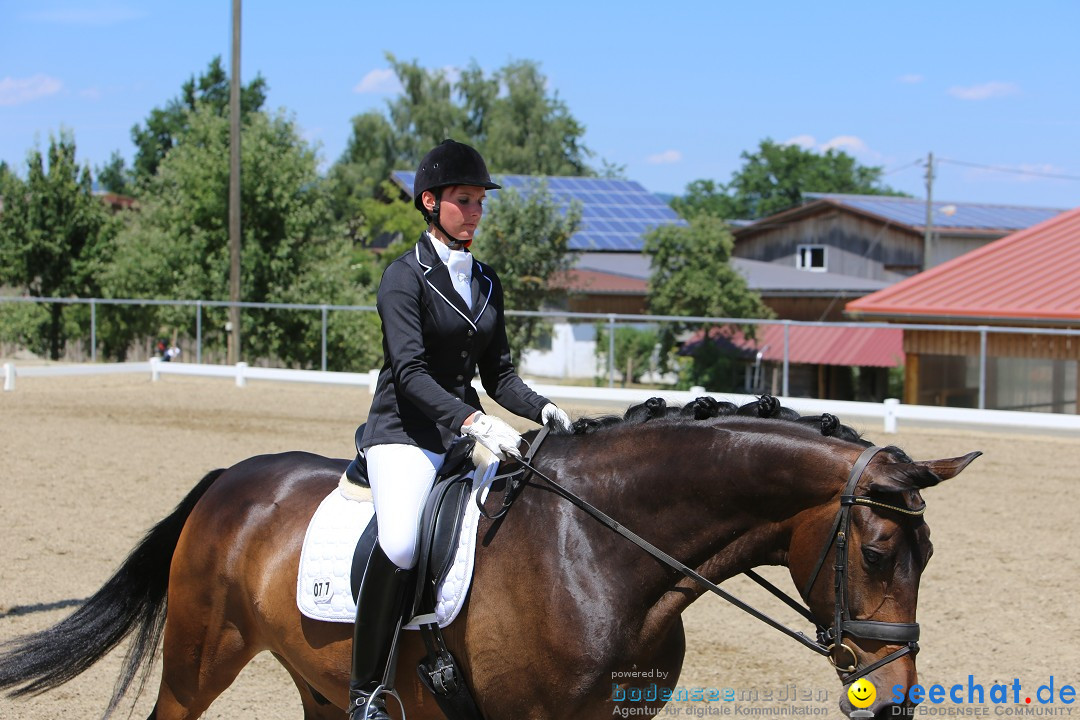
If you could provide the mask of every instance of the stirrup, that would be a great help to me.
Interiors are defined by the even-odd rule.
[[[385,701],[378,705],[374,704],[377,700],[381,700],[382,696],[392,696],[397,703],[401,712],[401,719],[405,720],[406,716],[403,703],[397,691],[384,685],[379,685],[365,698],[359,698],[350,705],[349,714],[349,720],[371,720],[377,717],[371,712],[380,711],[387,715]],[[355,715],[356,711],[360,711],[360,715]]]

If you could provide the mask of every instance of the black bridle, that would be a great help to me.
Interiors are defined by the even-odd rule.
[[[636,545],[657,560],[744,611],[827,658],[842,676],[842,683],[848,684],[905,655],[918,653],[919,624],[911,623],[854,620],[850,617],[847,586],[848,548],[852,506],[861,505],[893,511],[909,516],[921,516],[926,507],[913,510],[852,494],[871,459],[885,448],[874,446],[866,449],[853,466],[840,497],[840,506],[828,539],[802,595],[808,597],[831,547],[835,546],[835,608],[833,625],[828,628],[822,626],[808,609],[751,569],[744,573],[817,627],[817,640],[789,628],[722,589],[693,569],[651,544],[572,492],[548,477],[531,463],[549,430],[544,426],[533,440],[526,455],[517,461],[524,467],[496,478],[509,480],[501,509],[494,514],[488,514],[477,497],[482,514],[492,519],[498,519],[505,513],[524,485],[525,469],[544,480],[556,493],[584,511],[603,525]],[[901,648],[860,669],[856,651],[843,642],[848,636],[894,644],[904,644]],[[842,649],[851,655],[851,663],[843,666],[835,657]]]
[[[844,683],[853,682],[882,666],[907,654],[918,654],[919,623],[886,622],[867,620],[855,620],[851,618],[848,603],[848,554],[852,506],[862,505],[896,512],[906,516],[921,517],[925,511],[925,506],[914,510],[854,495],[855,488],[873,457],[885,448],[874,446],[865,449],[853,466],[840,497],[840,505],[827,542],[802,593],[807,598],[816,581],[831,546],[835,546],[834,609],[834,621],[832,627],[826,629],[817,623],[818,644],[827,647],[830,660],[838,671],[844,674]],[[854,650],[843,641],[845,636],[903,645],[899,649],[862,668],[858,668],[858,659]],[[842,650],[851,656],[851,665],[842,666],[836,656]]]

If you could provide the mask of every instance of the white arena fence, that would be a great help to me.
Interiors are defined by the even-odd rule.
[[[866,423],[879,422],[885,433],[896,433],[902,421],[917,425],[972,430],[1048,432],[1072,435],[1080,432],[1080,415],[906,405],[893,398],[877,403],[780,397],[782,404],[806,415],[831,413],[847,424],[866,427]],[[3,365],[4,391],[15,391],[18,377],[30,378],[127,374],[143,374],[155,381],[169,375],[232,379],[237,387],[245,387],[249,381],[303,382],[364,387],[373,393],[379,370],[362,373],[334,372],[253,367],[242,362],[235,365],[203,365],[180,362],[167,362],[154,358],[147,362],[29,366]],[[670,404],[683,405],[703,395],[741,405],[756,399],[751,395],[707,393],[703,388],[693,388],[689,391],[612,388],[546,384],[525,380],[533,390],[557,402],[570,402],[611,408],[613,413],[652,397],[662,397]],[[481,395],[485,394],[478,381],[473,384]]]
[[[666,323],[737,327],[775,325],[782,326],[782,356],[770,393],[788,398],[792,393],[791,332],[793,328],[856,328],[865,330],[877,328],[947,331],[978,334],[980,351],[972,374],[977,380],[971,404],[980,409],[987,408],[988,368],[987,337],[991,334],[1013,334],[1047,336],[1066,336],[1080,343],[1080,330],[1065,328],[1043,328],[856,322],[836,323],[729,318],[568,312],[564,311],[506,311],[509,316],[541,318],[564,330],[563,338],[568,340],[559,353],[528,350],[519,365],[523,373],[546,377],[594,377],[603,379],[612,390],[621,372],[615,367],[615,330],[621,327],[656,328]],[[85,337],[85,347],[91,363],[98,360],[97,314],[99,306],[171,306],[190,309],[195,318],[195,337],[184,339],[184,359],[192,358],[200,366],[204,360],[204,318],[207,308],[225,308],[235,306],[244,309],[276,310],[319,313],[321,320],[320,371],[327,371],[327,348],[328,316],[330,312],[375,312],[375,307],[319,304],[258,303],[199,300],[122,299],[0,296],[0,303],[54,303],[89,306],[89,325]],[[603,327],[606,331],[608,348],[598,347],[596,329]],[[1037,409],[1048,403],[1039,402],[1032,405],[1013,403],[1008,407]],[[764,382],[748,382],[745,389],[764,390]],[[589,336],[590,342],[576,342],[576,335]],[[273,360],[259,359],[258,364],[273,364]],[[571,372],[569,366],[576,362],[578,373]]]

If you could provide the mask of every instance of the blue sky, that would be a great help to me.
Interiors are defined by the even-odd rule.
[[[246,82],[260,72],[269,84],[269,107],[291,111],[307,139],[319,145],[324,166],[339,157],[347,141],[353,115],[384,107],[395,91],[383,53],[451,72],[474,61],[490,73],[514,59],[538,60],[555,93],[586,128],[585,143],[597,156],[626,167],[626,174],[654,192],[679,193],[696,178],[726,181],[741,164],[740,154],[766,137],[819,149],[837,146],[866,164],[884,166],[887,184],[920,197],[925,195],[922,161],[930,151],[945,161],[937,166],[934,199],[1074,208],[1080,203],[1080,3],[1070,0],[1028,2],[720,2],[566,2],[434,3],[247,0],[243,9],[242,76]],[[225,0],[168,3],[127,0],[0,0],[0,159],[24,172],[27,151],[64,127],[74,131],[80,160],[98,167],[117,149],[130,161],[134,152],[129,130],[178,93],[182,82],[203,70],[216,53],[229,63],[231,3]],[[959,163],[1008,169],[1003,172]]]

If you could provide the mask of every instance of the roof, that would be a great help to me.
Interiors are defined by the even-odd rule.
[[[1063,209],[1053,208],[941,201],[934,201],[932,226],[939,229],[957,229],[991,231],[1011,231],[1026,228],[1062,213]],[[873,195],[857,195],[830,193],[804,193],[804,197],[810,202],[822,200],[883,218],[891,222],[921,229],[926,227],[926,199]]]
[[[788,328],[789,363],[849,366],[894,367],[903,365],[903,330],[891,328],[866,328],[824,325],[801,325],[791,324]],[[757,339],[748,339],[740,331],[727,328],[712,328],[710,334],[715,341],[731,345],[747,353],[761,352],[763,361],[784,362],[784,324],[771,324],[757,326]],[[691,346],[701,341],[702,332],[698,331],[685,343]]]
[[[493,180],[507,189],[511,188],[526,196],[544,183],[555,202],[564,213],[573,201],[580,202],[582,210],[581,228],[570,238],[569,249],[577,251],[603,251],[642,252],[644,245],[644,235],[657,226],[667,224],[686,224],[660,197],[648,191],[637,182],[594,177],[582,177],[507,175],[495,174]],[[394,171],[391,178],[411,196],[415,171]],[[489,196],[496,197],[499,191],[488,191]]]
[[[1046,323],[1080,322],[1080,207],[1005,237],[870,295],[846,304],[846,312],[857,317],[887,317],[897,319],[954,320],[959,318],[985,322],[1025,320]]]
[[[889,282],[825,272],[812,272],[789,266],[737,257],[732,257],[731,265],[745,277],[749,288],[760,293],[771,295],[804,295],[808,296],[833,295],[840,293],[865,295],[887,287]],[[588,270],[600,274],[611,274],[648,280],[651,275],[651,257],[643,254],[610,254],[586,253],[579,256],[575,266],[578,270]]]
[[[746,278],[749,288],[764,294],[819,295],[825,293],[848,292],[867,294],[887,287],[890,282],[826,272],[816,272],[799,269],[790,266],[744,258],[735,257],[731,259],[732,265]]]
[[[647,291],[647,280],[626,275],[578,268],[569,270],[554,277],[553,284],[576,292],[594,294],[629,295],[645,295]]]
[[[756,234],[832,208],[844,210],[921,235],[925,232],[926,216],[926,201],[922,199],[890,196],[813,193],[804,193],[805,203],[748,224],[733,224],[733,233],[738,237]],[[933,205],[933,227],[938,233],[1000,237],[1011,232],[1026,228],[1062,213],[1063,209],[1055,208],[935,201]]]

